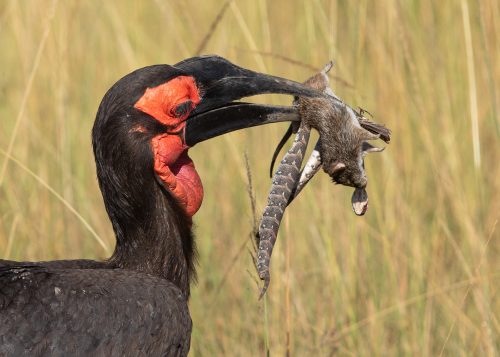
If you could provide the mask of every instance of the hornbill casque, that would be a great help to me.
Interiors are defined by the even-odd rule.
[[[201,205],[203,194],[202,183],[188,154],[188,149],[196,144],[219,135],[243,128],[281,121],[296,121],[300,119],[296,107],[261,105],[234,101],[250,96],[267,93],[278,93],[300,96],[316,97],[322,94],[296,82],[247,70],[217,56],[202,56],[184,60],[174,65],[155,65],[139,69],[123,77],[108,90],[99,106],[92,132],[92,140],[100,189],[116,238],[114,254],[106,261],[80,260],[66,260],[39,262],[0,261],[0,356],[38,355],[57,356],[137,356],[141,355],[184,356],[189,352],[192,323],[188,307],[190,284],[195,277],[196,249],[192,231],[192,217]]]

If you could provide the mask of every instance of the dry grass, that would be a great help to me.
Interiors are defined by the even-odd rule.
[[[106,89],[119,77],[140,66],[156,63],[172,63],[192,55],[203,45],[205,53],[217,53],[243,66],[302,81],[313,72],[302,64],[319,67],[332,58],[338,62],[334,74],[353,85],[348,87],[333,79],[335,91],[351,104],[363,106],[394,130],[394,139],[388,150],[367,160],[371,205],[366,217],[356,218],[349,207],[351,190],[332,185],[326,176],[320,174],[288,211],[272,261],[272,284],[265,302],[257,302],[256,274],[249,254],[252,217],[246,187],[244,150],[248,151],[258,211],[262,210],[269,186],[268,159],[286,126],[263,127],[230,134],[194,148],[191,153],[206,187],[205,203],[195,219],[200,258],[199,279],[190,303],[194,324],[191,355],[263,355],[268,345],[271,355],[308,355],[495,356],[500,352],[500,227],[500,121],[498,109],[500,98],[500,3],[494,0],[450,2],[385,0],[348,2],[338,1],[233,0],[214,25],[224,3],[215,1],[30,1],[4,0],[0,2],[0,118],[0,256],[21,261],[84,257],[103,258],[109,254],[95,239],[99,237],[111,248],[115,242],[97,187],[90,144],[90,131],[97,106]],[[288,103],[291,99],[273,96],[273,103]]]

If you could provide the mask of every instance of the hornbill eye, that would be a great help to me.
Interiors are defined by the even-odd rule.
[[[203,186],[192,161],[186,151],[199,142],[236,130],[275,122],[300,120],[297,107],[275,106],[237,102],[240,98],[267,93],[278,93],[314,97],[323,96],[322,93],[293,81],[255,72],[239,67],[220,57],[209,56],[188,59],[172,66],[147,67],[136,73],[140,78],[141,88],[146,87],[140,98],[134,103],[134,108],[146,113],[162,124],[164,131],[153,137],[150,145],[153,152],[155,175],[185,209],[185,213],[190,217],[199,209],[203,196]],[[161,77],[162,81],[148,79]],[[159,68],[159,72],[152,71]]]
[[[193,103],[190,99],[186,101],[177,105],[171,110],[171,114],[172,116],[177,118],[181,118],[185,116],[190,112],[193,107]]]

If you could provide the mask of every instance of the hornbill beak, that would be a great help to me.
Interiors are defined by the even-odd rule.
[[[185,134],[185,143],[190,147],[205,140],[236,130],[271,123],[287,121],[301,121],[297,108],[292,106],[277,106],[235,102],[234,101],[242,98],[260,94],[274,93],[281,94],[289,94],[295,96],[318,97],[323,95],[322,93],[296,82],[286,79],[255,72],[235,65],[221,57],[215,56],[189,58],[173,66],[194,77],[201,94],[201,101],[190,114],[186,121]]]

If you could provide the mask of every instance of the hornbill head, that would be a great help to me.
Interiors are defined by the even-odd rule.
[[[299,116],[296,107],[262,105],[234,102],[241,98],[266,93],[281,93],[296,96],[316,97],[324,94],[296,82],[247,70],[217,56],[203,56],[187,59],[174,65],[157,65],[141,68],[120,79],[105,95],[99,108],[93,130],[93,143],[99,182],[104,197],[107,210],[113,222],[120,216],[126,220],[137,221],[148,212],[147,197],[150,193],[147,187],[155,180],[181,206],[189,221],[200,206],[204,195],[201,181],[187,152],[189,148],[202,141],[235,130],[280,121],[299,121]],[[123,223],[120,228],[113,224],[118,237],[124,226],[136,227],[138,222]]]

